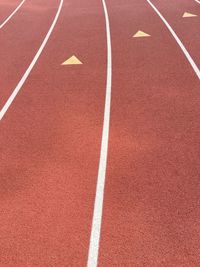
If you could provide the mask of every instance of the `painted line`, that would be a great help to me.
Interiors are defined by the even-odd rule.
[[[41,54],[46,45],[59,17],[63,4],[64,0],[60,0],[60,2],[56,15],[50,28],[38,51],[32,61],[28,68],[19,82],[12,93],[7,101],[3,107],[0,112],[0,120],[2,120],[2,119],[9,108],[20,90],[28,77],[33,68]]]
[[[163,16],[158,10],[152,3],[150,0],[146,0],[158,15],[164,23],[176,41],[182,50],[186,57],[192,67],[194,71],[200,80],[200,69],[199,69],[194,61],[185,47],[175,32]]]
[[[110,120],[111,96],[112,80],[112,57],[111,38],[109,18],[106,4],[105,0],[102,0],[105,18],[107,42],[107,73],[106,92],[103,127],[102,136],[101,148],[99,165],[97,182],[95,199],[92,224],[90,240],[88,258],[87,267],[96,267],[98,263],[98,259],[100,238],[101,231],[102,217],[104,196],[104,192],[106,175],[107,160],[108,150],[109,132]]]
[[[198,0],[194,0],[199,4],[200,4],[200,1]]]
[[[0,23],[0,29],[4,27],[6,23],[10,20],[21,7],[24,3],[26,0],[23,0],[17,7],[7,18],[1,25]]]

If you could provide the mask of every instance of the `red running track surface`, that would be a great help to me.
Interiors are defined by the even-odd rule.
[[[106,0],[110,23],[112,46],[112,98],[108,157],[99,250],[98,266],[105,267],[117,266],[122,267],[195,267],[200,266],[200,137],[200,82],[180,48],[162,21],[145,0]],[[22,88],[0,123],[0,266],[11,267],[41,266],[76,267],[86,266],[88,257],[101,144],[106,87],[107,56],[105,19],[102,2],[97,0],[70,0],[64,2],[61,12],[54,30],[42,53]],[[2,108],[33,59],[52,23],[59,5],[60,0],[26,0],[22,7],[0,31],[0,110]],[[200,36],[200,6],[197,2],[188,0],[169,1],[151,0],[171,25],[198,66],[200,66],[200,54],[199,50]],[[0,24],[16,7],[21,1],[0,0]],[[60,65],[73,54],[84,64],[66,66]],[[132,38],[139,29],[152,36],[144,38]],[[195,13],[198,17],[188,18],[181,18],[184,12]]]
[[[6,18],[12,13],[21,2],[21,0],[9,0],[11,1],[5,0],[1,0],[0,3],[0,26]]]

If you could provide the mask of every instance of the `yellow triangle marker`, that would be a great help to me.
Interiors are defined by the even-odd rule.
[[[138,31],[135,35],[133,35],[134,38],[137,37],[135,38],[140,37],[148,37],[152,36],[142,31]]]
[[[73,56],[68,59],[64,62],[63,61],[62,65],[78,65],[83,64],[77,57],[73,55]]]
[[[185,12],[182,17],[184,18],[191,17],[197,17],[197,15],[186,12]]]

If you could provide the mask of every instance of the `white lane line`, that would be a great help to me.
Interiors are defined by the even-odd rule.
[[[5,25],[15,14],[20,8],[24,3],[26,0],[23,0],[17,7],[7,18],[1,25],[0,23],[0,29],[4,27],[2,26],[6,26]]]
[[[199,4],[200,4],[200,1],[198,0],[194,0]]]
[[[12,103],[20,90],[28,77],[33,68],[41,54],[46,45],[59,17],[63,4],[64,0],[60,0],[60,3],[56,14],[52,24],[39,49],[32,61],[28,68],[19,82],[12,93],[7,101],[3,107],[0,112],[0,120],[2,120],[2,119]]]
[[[150,0],[146,0],[158,15],[164,23],[168,29],[171,33],[174,38],[182,50],[185,55],[187,59],[191,65],[194,71],[200,80],[200,69],[199,69],[194,61],[185,47],[175,32],[163,16],[158,10],[152,3]]]
[[[106,173],[107,162],[108,148],[109,135],[110,117],[111,99],[112,77],[112,58],[111,39],[110,26],[108,13],[105,0],[102,0],[105,18],[106,27],[107,49],[107,74],[106,93],[103,128],[101,148],[99,165],[97,183],[95,200],[94,207],[92,225],[91,232],[89,249],[87,267],[96,267],[98,263],[98,259],[100,238],[102,219],[103,206],[104,196],[104,192]]]

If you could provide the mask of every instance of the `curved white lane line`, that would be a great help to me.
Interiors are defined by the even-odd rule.
[[[88,257],[87,267],[96,267],[98,263],[98,257],[100,237],[101,230],[102,216],[103,207],[104,193],[105,182],[106,174],[107,159],[108,149],[109,134],[110,118],[111,99],[112,77],[112,58],[111,41],[110,26],[108,13],[106,5],[105,0],[102,0],[105,18],[106,27],[107,45],[107,74],[106,93],[104,117],[101,148],[99,166],[97,182],[96,193],[94,207],[92,224],[90,241]]]
[[[1,121],[10,106],[14,100],[20,90],[28,77],[33,68],[41,54],[48,41],[51,34],[55,26],[61,11],[63,4],[64,0],[60,0],[60,2],[56,15],[50,28],[38,51],[32,61],[28,68],[12,93],[7,101],[3,107],[0,112],[0,119]]]
[[[150,0],[146,0],[154,10],[164,23],[176,41],[182,50],[185,55],[187,59],[191,65],[194,71],[200,80],[200,69],[199,69],[191,56],[175,32],[163,16],[158,10],[152,3]]]
[[[199,4],[200,4],[200,1],[198,0],[194,0]]]
[[[22,6],[26,0],[23,0],[17,7],[7,18],[1,25],[0,23],[0,29],[3,28],[3,27],[15,14],[20,8]]]

